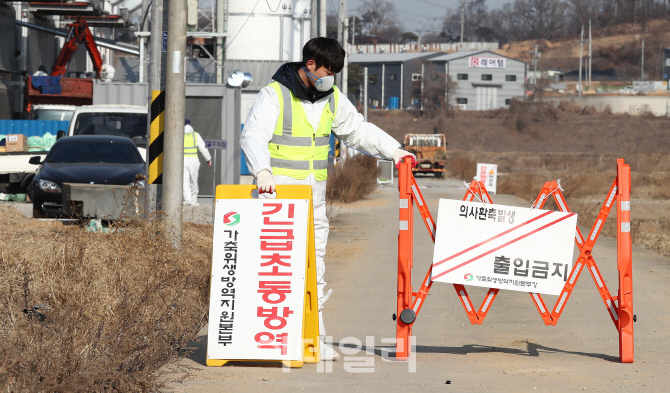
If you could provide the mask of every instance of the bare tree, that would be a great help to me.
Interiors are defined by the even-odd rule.
[[[375,44],[382,43],[398,42],[402,32],[400,23],[393,3],[385,0],[364,0],[359,9],[364,34],[362,38],[363,43],[367,42]]]
[[[519,15],[522,26],[528,34],[526,39],[540,39],[538,38],[551,39],[563,36],[565,22],[566,4],[559,0],[515,0],[513,7],[515,12]]]
[[[423,94],[421,98],[424,110],[434,114],[440,111],[447,111],[451,110],[450,97],[455,96],[458,84],[450,79],[451,77],[442,72],[439,72],[434,64],[430,63],[424,63],[425,65]]]
[[[497,37],[491,26],[490,19],[490,14],[485,0],[470,0],[465,3],[465,7],[464,18],[465,22],[464,27],[464,41],[495,41]],[[460,9],[449,10],[443,21],[442,31],[441,35],[448,41],[459,41],[461,28],[461,13]]]

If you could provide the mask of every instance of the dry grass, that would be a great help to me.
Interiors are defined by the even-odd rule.
[[[347,158],[343,163],[329,168],[327,187],[327,194],[326,198],[329,203],[339,202],[344,203],[350,203],[362,199],[374,191],[377,185],[377,178],[378,170],[376,158],[362,154]]]
[[[211,226],[185,225],[183,247],[180,252],[174,251],[163,238],[161,225],[157,223],[137,222],[118,227],[114,234],[87,233],[81,227],[65,227],[40,223],[27,219],[8,206],[0,206],[0,214],[6,218],[0,225],[0,276],[0,306],[4,310],[0,316],[0,391],[95,391],[104,392],[155,391],[168,381],[177,359],[184,355],[186,343],[196,338],[198,330],[206,323],[211,245]]]
[[[472,179],[476,174],[476,163],[468,154],[462,154],[456,153],[454,154],[450,154],[449,157],[448,164],[446,169],[449,176],[457,179],[468,180]]]

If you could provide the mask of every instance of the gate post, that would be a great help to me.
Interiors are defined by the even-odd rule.
[[[631,175],[630,166],[624,163],[624,159],[617,159],[617,181],[618,185],[617,196],[617,266],[619,273],[619,290],[618,294],[619,316],[619,347],[620,359],[622,363],[632,363],[634,359],[633,321],[634,323],[633,304],[632,271],[632,242],[630,232],[630,207]]]
[[[408,313],[403,314],[404,310],[411,310],[413,298],[411,278],[411,271],[413,264],[413,209],[411,183],[410,179],[411,173],[411,160],[402,160],[398,166],[399,202],[399,224],[398,247],[398,276],[397,299],[397,312],[394,316],[397,321],[396,344],[396,360],[407,360],[410,350],[412,329],[410,324],[414,321],[403,317]]]

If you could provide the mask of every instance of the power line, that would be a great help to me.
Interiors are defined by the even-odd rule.
[[[281,4],[281,0],[278,0],[278,2],[277,6],[273,11],[272,8],[270,5],[269,0],[266,0],[266,2],[270,11],[274,13],[275,12],[278,10]]]

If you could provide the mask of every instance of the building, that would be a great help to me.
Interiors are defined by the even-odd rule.
[[[422,72],[425,72],[425,61],[444,54],[440,52],[402,52],[396,53],[350,54],[348,60],[349,64],[354,64],[368,68],[368,104],[373,108],[400,109],[419,105],[421,96],[421,86]],[[350,73],[349,78],[353,78]]]
[[[451,77],[452,81],[458,83],[453,94],[449,92],[447,98],[452,105],[457,104],[463,110],[489,110],[508,106],[512,98],[524,96],[524,85],[527,69],[526,63],[487,50],[485,51],[462,51],[431,58],[430,61],[433,65],[434,74],[429,77],[433,79],[438,79],[440,74],[445,74]]]

